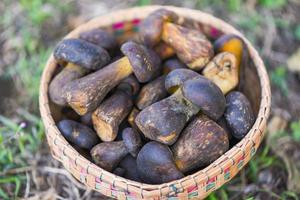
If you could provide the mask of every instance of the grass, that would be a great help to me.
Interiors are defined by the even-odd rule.
[[[286,78],[287,78],[287,68],[284,66],[280,66],[271,72],[270,77],[272,84],[279,88],[284,95],[287,96],[288,94],[288,86]]]

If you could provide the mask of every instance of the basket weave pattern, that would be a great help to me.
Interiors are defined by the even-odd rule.
[[[40,110],[43,121],[45,125],[46,135],[53,157],[63,163],[64,167],[76,178],[85,185],[107,196],[120,199],[190,199],[194,198],[199,199],[205,198],[208,194],[215,190],[234,177],[248,161],[253,157],[263,138],[267,120],[270,110],[270,101],[271,101],[269,80],[263,63],[257,52],[243,35],[227,23],[208,14],[195,10],[165,6],[165,8],[175,11],[181,16],[189,18],[194,21],[193,27],[201,29],[212,37],[216,37],[221,33],[233,33],[243,38],[248,48],[249,54],[257,74],[258,82],[260,89],[257,106],[257,118],[253,126],[245,138],[210,165],[204,169],[178,180],[169,183],[157,185],[152,185],[140,183],[117,176],[102,169],[80,155],[63,137],[57,127],[50,108],[50,104],[48,94],[48,86],[56,70],[57,64],[52,54],[49,59],[44,70],[41,81],[40,90]],[[135,33],[138,32],[138,23],[151,12],[163,6],[148,6],[117,11],[107,15],[96,18],[79,27],[66,36],[66,38],[72,38],[77,37],[79,33],[85,31],[100,27],[103,27],[110,31],[122,40],[126,40]]]

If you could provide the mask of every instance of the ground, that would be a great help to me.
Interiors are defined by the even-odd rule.
[[[211,194],[207,199],[299,199],[300,163],[300,80],[299,76],[300,50],[300,0],[229,0],[225,1],[209,0],[122,0],[99,1],[93,0],[81,1],[73,0],[1,0],[0,5],[0,121],[0,199],[26,198],[31,199],[99,199],[101,195],[87,189],[76,181],[63,167],[50,156],[49,149],[45,141],[44,128],[39,116],[38,105],[38,91],[40,76],[46,61],[56,43],[68,32],[78,25],[95,16],[107,13],[120,8],[153,4],[164,4],[188,7],[205,11],[225,20],[239,29],[255,46],[265,62],[272,83],[272,113],[269,124],[267,137],[253,159],[234,179],[217,191]]]

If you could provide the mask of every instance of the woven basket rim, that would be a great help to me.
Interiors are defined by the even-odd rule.
[[[249,53],[257,71],[261,92],[260,106],[256,121],[251,129],[246,136],[236,145],[206,168],[184,178],[167,183],[155,185],[141,183],[126,179],[115,175],[102,169],[89,161],[79,154],[64,138],[60,133],[51,115],[49,104],[48,91],[48,87],[56,62],[52,54],[49,58],[41,78],[39,99],[41,116],[45,126],[46,134],[51,151],[53,150],[53,145],[61,145],[63,155],[72,155],[75,160],[75,164],[87,169],[87,173],[90,173],[96,176],[100,174],[108,177],[107,181],[119,188],[142,194],[143,197],[155,195],[162,196],[169,192],[164,188],[170,188],[170,185],[179,185],[186,188],[192,184],[197,185],[201,182],[208,182],[211,177],[217,176],[224,172],[225,165],[235,165],[236,156],[247,156],[250,151],[250,144],[257,149],[264,135],[267,119],[270,113],[271,95],[269,79],[263,62],[257,52],[247,39],[238,31],[233,27],[222,20],[211,15],[200,11],[187,8],[182,8],[171,6],[145,6],[143,7],[137,7],[119,10],[102,16],[97,17],[78,27],[69,33],[65,38],[75,37],[83,30],[89,30],[101,26],[107,26],[120,21],[131,20],[137,17],[141,20],[151,12],[157,9],[162,8],[173,10],[182,16],[191,18],[205,24],[212,24],[225,33],[234,33],[242,38],[249,49]],[[60,158],[54,155],[53,156],[65,165],[66,163]],[[223,185],[226,181],[218,184],[215,189]]]

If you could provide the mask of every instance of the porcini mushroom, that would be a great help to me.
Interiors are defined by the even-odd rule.
[[[212,82],[206,78],[200,75],[199,74],[196,78],[185,81],[181,87],[172,95],[147,107],[138,114],[135,120],[136,123],[139,128],[147,138],[166,144],[171,145],[176,141],[180,133],[189,119],[200,111],[200,110],[215,120],[222,116],[224,112],[226,103],[225,102],[225,98],[220,89]]]
[[[200,74],[194,71],[187,69],[175,69],[175,70],[171,72],[166,76],[165,81],[165,87],[167,91],[171,94],[172,94],[177,91],[178,88],[181,87],[184,82],[190,79],[192,79],[199,76]]]
[[[118,46],[116,38],[111,34],[99,28],[98,28],[87,31],[83,32],[82,32],[79,37],[81,39],[87,41],[103,48],[109,51],[112,51]]]
[[[182,172],[185,173],[198,168],[204,167],[210,164],[219,157],[227,151],[229,147],[229,142],[227,134],[218,124],[204,115],[200,114],[187,126],[181,134],[178,140],[174,144],[171,148],[177,168]]]
[[[164,9],[160,9],[155,11],[148,16],[144,20],[141,24],[141,28],[140,35],[144,43],[149,46],[153,46],[157,44],[162,40],[167,44],[174,49],[179,59],[188,65],[188,67],[195,70],[199,70],[205,66],[213,56],[213,46],[200,31],[193,29],[186,28],[176,24],[180,23],[180,19],[175,12],[168,10]]]
[[[216,84],[222,90],[223,94],[226,94],[237,86],[239,81],[239,73],[236,58],[232,53],[227,52],[223,52],[218,54],[213,58],[213,60],[209,62],[202,72],[205,77],[206,77]]]
[[[110,56],[106,50],[101,47],[83,40],[79,39],[75,39],[71,38],[73,39],[65,39],[60,42],[56,47],[54,51],[54,56],[57,61],[67,61],[85,68],[91,70],[96,70],[101,68],[107,64],[110,60]]]
[[[143,86],[136,100],[136,106],[141,110],[142,110],[148,106],[166,97],[168,94],[164,86],[165,78],[165,76],[161,76],[156,79],[150,82]]]
[[[176,54],[173,48],[166,44],[167,43],[161,42],[159,44],[154,47],[154,51],[158,54],[161,59],[164,60],[173,56]]]
[[[139,176],[144,182],[154,184],[159,184],[182,178],[184,176],[177,168],[174,161],[172,153],[168,146],[162,144],[154,141],[151,141],[143,146],[138,155],[136,159]]]
[[[65,84],[82,77],[83,76],[88,72],[88,70],[72,63],[68,63],[67,66],[64,67],[61,72],[57,74],[51,82],[49,86],[49,96],[52,102],[53,102],[58,105],[65,106],[67,105],[67,102],[65,98],[62,93],[62,88]]]
[[[141,182],[141,178],[140,180],[137,168],[136,160],[132,155],[128,154],[119,164],[119,168],[120,166],[123,170],[124,168],[124,172],[122,176],[127,179],[133,180],[139,182]]]
[[[137,139],[140,135],[133,130],[134,129],[129,128],[129,130],[123,129],[127,131],[127,133],[123,135],[126,141],[132,141],[130,142],[118,141],[104,142],[97,145],[91,150],[91,154],[94,161],[97,165],[110,172],[114,170],[122,159],[129,153],[133,153],[135,156],[142,145],[141,140]],[[128,132],[132,132],[130,133],[128,135]]]
[[[225,34],[220,37],[214,42],[214,51],[217,53],[224,52],[228,52],[233,54],[234,55],[235,55],[237,62],[237,68],[239,69],[243,58],[246,54],[246,47],[242,39],[238,36],[234,34]]]
[[[122,81],[118,88],[112,95],[102,102],[98,108],[93,112],[92,117],[93,125],[98,135],[102,141],[113,141],[117,137],[119,126],[132,109],[133,103],[133,99],[132,101],[133,94],[137,93],[139,89],[139,84],[137,80],[132,76],[130,76]]]
[[[86,126],[75,121],[71,120],[61,120],[57,125],[63,136],[70,142],[76,145],[81,148],[88,149],[88,150],[100,142],[100,141],[96,134],[93,130]]]
[[[226,95],[226,110],[224,114],[225,118],[233,136],[237,139],[242,139],[248,132],[252,126],[255,121],[255,117],[250,103],[246,96],[242,93],[237,91],[232,91]]]
[[[167,74],[176,69],[185,68],[187,68],[187,66],[177,58],[171,58],[167,60],[163,63],[162,67],[163,69],[163,74],[167,75]]]
[[[122,45],[121,50],[126,56],[93,73],[88,75],[84,77],[71,82],[64,87],[64,94],[68,103],[78,114],[83,115],[88,112],[92,111],[98,107],[108,92],[120,83],[124,79],[130,75],[134,72],[135,75],[140,82],[146,82],[154,78],[159,75],[160,71],[160,58],[156,54],[156,53],[142,45],[132,42],[127,42]]]

